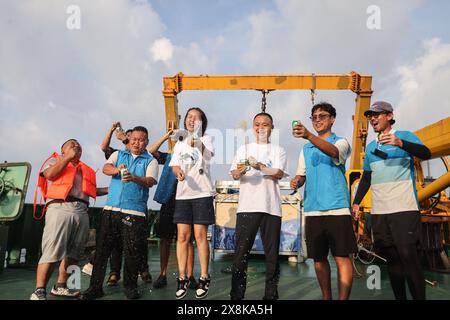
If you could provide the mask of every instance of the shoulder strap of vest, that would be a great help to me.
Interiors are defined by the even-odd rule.
[[[40,220],[44,217],[46,209],[46,208],[45,204],[41,212],[41,216],[39,217],[36,216],[36,212],[37,200],[38,191],[40,190],[41,194],[39,205],[43,204],[42,203],[42,199],[44,196],[44,201],[46,201],[45,193],[47,185],[47,182],[45,178],[41,176],[41,172],[45,164],[49,160],[58,156],[58,153],[54,152],[53,151],[52,155],[45,160],[42,165],[38,172],[38,178],[36,187],[35,192],[33,206],[33,216],[35,220]]]

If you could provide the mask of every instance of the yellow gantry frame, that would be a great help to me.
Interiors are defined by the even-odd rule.
[[[450,155],[450,116],[416,131],[415,133],[418,137],[430,150],[431,154],[431,158],[436,158],[441,157],[448,173],[446,173],[427,186],[424,186],[424,179],[421,165],[416,162],[416,166],[418,189],[418,200],[421,202],[431,197],[450,186],[450,175],[449,158],[446,156]]]
[[[350,90],[357,94],[356,99],[355,113],[353,117],[353,131],[352,146],[353,150],[350,163],[350,170],[355,169],[362,169],[364,152],[366,143],[367,133],[367,120],[364,116],[364,111],[368,110],[370,106],[370,101],[372,94],[372,76],[368,75],[360,75],[354,71],[349,74],[314,74],[292,75],[205,75],[189,76],[179,73],[172,77],[163,77],[164,86],[163,93],[165,102],[166,124],[167,129],[174,124],[174,128],[179,128],[179,123],[178,104],[177,95],[184,90]],[[173,142],[168,146],[172,151]]]

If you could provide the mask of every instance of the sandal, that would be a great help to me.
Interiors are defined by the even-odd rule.
[[[111,287],[112,286],[116,286],[119,280],[120,280],[120,276],[119,274],[115,272],[111,272],[107,281],[107,286]]]
[[[145,272],[140,273],[140,276],[143,282],[150,284],[152,283],[152,279],[151,274],[147,271],[143,271]]]

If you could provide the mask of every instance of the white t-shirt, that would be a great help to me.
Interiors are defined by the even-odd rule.
[[[195,147],[192,147],[186,143],[188,139],[184,139],[183,141],[178,141],[175,145],[170,163],[169,164],[170,167],[179,166],[185,174],[185,179],[177,183],[176,200],[184,200],[215,196],[215,189],[211,180],[210,173],[210,161],[214,154],[214,148],[211,136],[205,135],[200,139],[205,148],[202,155],[202,151]]]
[[[332,159],[337,166],[345,163],[351,153],[351,149],[349,144],[346,139],[340,139],[335,142],[335,146],[339,152],[339,159]],[[314,211],[304,212],[306,216],[318,216],[331,215],[335,216],[342,215],[351,215],[349,208],[341,208],[337,209],[322,211]],[[303,147],[299,157],[297,170],[296,175],[305,176],[307,171],[306,164],[303,151]]]
[[[158,161],[154,158],[147,167],[146,172],[146,177],[151,177],[155,179],[155,181],[157,181],[159,168],[158,167]],[[145,217],[145,213],[133,210],[123,209],[115,207],[109,206],[105,206],[104,208],[105,210],[116,211],[121,212],[125,214],[129,214],[138,216]],[[117,161],[118,157],[118,151],[116,151],[106,160],[105,164],[111,164],[115,166],[116,166]],[[139,156],[132,153],[131,153],[133,160],[137,158]]]
[[[237,212],[262,212],[277,216],[281,216],[281,196],[278,180],[272,178],[255,169],[252,168],[241,177],[240,181],[239,200]],[[242,160],[248,159],[252,157],[269,168],[279,169],[284,172],[286,171],[287,160],[286,159],[286,151],[282,147],[270,143],[264,144],[251,143],[240,147],[237,151],[231,167],[230,172],[237,168],[237,164]]]

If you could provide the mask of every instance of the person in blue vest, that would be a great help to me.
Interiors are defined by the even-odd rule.
[[[296,175],[291,181],[291,186],[294,190],[306,183],[304,193],[305,233],[308,257],[313,259],[315,270],[324,300],[332,300],[331,281],[331,273],[328,255],[330,250],[335,260],[338,271],[338,291],[340,300],[348,299],[351,291],[353,274],[353,268],[350,256],[357,250],[350,209],[349,192],[345,176],[345,163],[351,152],[351,148],[346,139],[337,136],[332,130],[336,117],[336,110],[330,103],[322,102],[313,106],[311,120],[317,135],[310,132],[303,124],[299,123],[292,128],[294,137],[308,140],[301,151]]]
[[[108,130],[100,146],[101,149],[107,161],[113,153],[119,150],[110,146],[113,133],[115,132],[116,138],[123,143],[127,150],[129,147],[129,137],[133,129],[129,129],[123,132],[120,122],[115,121]],[[122,255],[123,251],[122,247],[122,243],[116,243],[111,245],[113,247],[110,259],[110,273],[107,282],[107,286],[116,286],[120,278],[122,263]],[[89,262],[83,267],[82,272],[90,276],[92,275],[93,263],[95,255],[95,250],[91,255]],[[151,282],[151,278],[147,268],[149,267],[144,264],[140,271],[141,278],[146,282]]]
[[[414,164],[413,156],[427,161],[431,156],[430,151],[419,139],[416,135],[408,131],[396,131],[391,127],[395,123],[392,106],[389,102],[377,101],[364,113],[374,130],[378,134],[377,138],[369,143],[366,149],[363,167],[364,171],[355,196],[352,211],[357,221],[359,217],[359,206],[370,186],[372,193],[372,207],[371,211],[373,236],[376,249],[380,251],[380,255],[387,259],[388,273],[396,300],[407,300],[405,282],[407,282],[413,299],[422,300],[426,299],[425,290],[425,280],[419,255],[419,250],[421,230],[420,214],[415,181]]]
[[[149,153],[157,159],[159,164],[164,166],[159,181],[153,200],[161,204],[159,216],[155,224],[155,234],[160,240],[159,244],[160,250],[160,275],[153,284],[153,288],[158,289],[163,288],[167,286],[167,271],[170,254],[170,246],[176,234],[177,229],[177,225],[173,222],[173,218],[175,209],[175,200],[177,185],[177,179],[169,166],[172,156],[170,153],[158,151],[162,144],[173,134],[173,130],[170,129],[148,149]],[[187,270],[187,276],[189,280],[189,288],[195,290],[198,285],[193,275],[194,261],[194,246],[192,240],[188,247]],[[194,238],[191,232],[191,238]]]
[[[137,289],[138,270],[142,260],[141,256],[146,246],[146,222],[147,204],[150,188],[157,183],[158,171],[158,162],[145,150],[148,143],[148,133],[145,127],[138,126],[133,129],[130,138],[130,149],[115,151],[103,166],[103,173],[112,177],[109,187],[109,194],[102,214],[102,218],[96,246],[96,251],[93,270],[89,288],[81,295],[80,299],[95,299],[103,296],[103,283],[105,275],[107,262],[112,250],[112,244],[121,241],[123,245],[124,255],[124,284],[125,294],[128,299],[138,299],[140,295]]]

